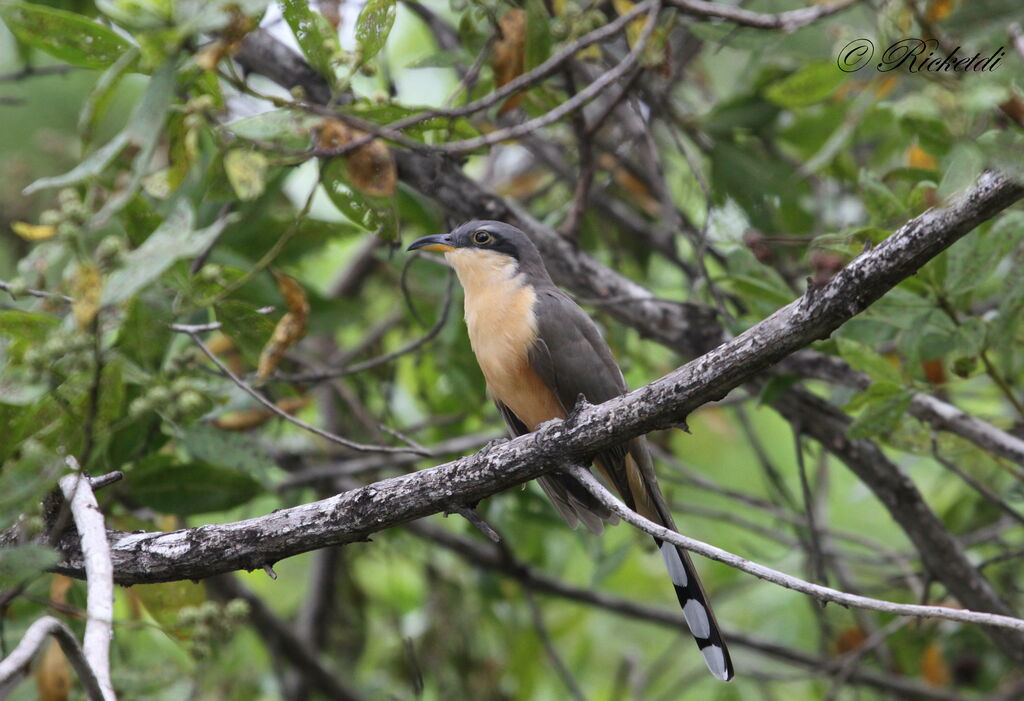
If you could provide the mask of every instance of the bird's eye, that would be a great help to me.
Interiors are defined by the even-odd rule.
[[[492,235],[486,231],[481,230],[474,233],[473,236],[473,241],[478,245],[485,245],[491,242],[493,239]]]

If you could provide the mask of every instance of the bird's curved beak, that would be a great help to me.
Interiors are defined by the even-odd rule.
[[[416,240],[408,246],[407,251],[411,251],[419,249],[434,251],[447,252],[456,250],[452,243],[452,239],[450,234],[436,234],[423,237]]]

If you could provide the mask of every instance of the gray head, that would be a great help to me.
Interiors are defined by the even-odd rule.
[[[492,220],[473,220],[463,224],[449,233],[427,236],[414,241],[407,250],[431,250],[457,254],[461,264],[472,264],[473,259],[493,260],[495,256],[505,256],[515,261],[516,266],[534,285],[551,282],[538,249],[525,233],[512,225]]]

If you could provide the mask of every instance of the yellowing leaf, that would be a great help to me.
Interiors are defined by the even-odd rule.
[[[956,3],[956,0],[932,0],[927,9],[926,14],[927,19],[931,21],[941,21],[948,17],[951,13]]]
[[[631,48],[633,47],[641,35],[646,22],[646,18],[642,16],[630,22],[627,28],[626,33],[628,44]],[[634,8],[636,3],[631,0],[613,0],[613,7],[620,16],[626,14]]]
[[[78,269],[77,274],[72,284],[74,301],[71,306],[77,325],[81,328],[85,328],[91,324],[99,310],[103,285],[102,277],[97,267],[92,264],[81,264]]]
[[[924,150],[919,145],[915,144],[908,149],[907,156],[908,164],[912,167],[933,170],[937,168],[937,163],[935,158]]]
[[[227,177],[238,198],[244,201],[250,201],[262,194],[265,188],[265,179],[268,163],[266,157],[261,153],[244,149],[235,149],[227,153],[224,158],[224,166]]]
[[[73,584],[73,580],[65,575],[56,574],[53,577],[50,588],[50,600],[60,605],[67,605],[67,594]]]
[[[937,642],[931,642],[926,648],[922,656],[921,669],[922,676],[928,685],[934,687],[943,687],[949,684],[951,676],[949,668],[943,656],[941,648]]]
[[[43,240],[53,237],[56,232],[56,227],[52,225],[35,225],[20,221],[11,223],[12,230],[20,237],[26,240],[32,241]]]
[[[289,310],[278,322],[269,341],[263,349],[260,356],[257,373],[259,381],[265,380],[276,368],[280,360],[289,348],[306,334],[309,309],[309,304],[303,289],[293,278],[277,271],[272,271]]]
[[[524,9],[514,8],[507,11],[498,22],[501,36],[494,44],[491,61],[495,84],[499,88],[510,82],[523,73],[525,64],[526,22],[526,15]],[[499,115],[512,110],[521,102],[524,93],[518,93],[508,98],[499,109]]]
[[[42,701],[65,701],[68,697],[71,686],[71,676],[68,661],[56,639],[51,638],[45,643],[46,647],[39,664],[34,674],[36,683],[38,699]]]

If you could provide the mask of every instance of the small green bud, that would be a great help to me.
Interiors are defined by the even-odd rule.
[[[60,224],[65,219],[64,214],[60,211],[52,209],[48,209],[41,212],[39,219],[41,225],[50,225],[55,226]]]
[[[193,385],[193,380],[188,377],[177,377],[169,385],[171,392],[176,395],[179,395],[188,390],[192,389]],[[181,356],[175,356],[176,359]]]
[[[57,200],[63,210],[68,206],[72,205],[81,201],[79,194],[74,188],[64,188],[59,191],[57,195]]]
[[[57,360],[63,357],[70,352],[71,348],[69,340],[62,336],[56,335],[47,339],[42,348],[43,353],[51,360]]]
[[[46,354],[40,347],[31,347],[23,354],[23,361],[25,365],[37,368],[41,368],[46,363]]]
[[[953,373],[962,378],[967,378],[974,372],[978,364],[978,358],[972,356],[970,357],[960,357],[956,358],[953,364]]]
[[[186,414],[195,412],[203,408],[204,402],[202,395],[194,390],[188,389],[179,396],[175,407],[181,412]]]
[[[147,394],[151,403],[156,407],[162,408],[170,402],[172,397],[169,387],[158,385],[149,389]]]
[[[186,627],[194,626],[199,621],[198,610],[195,606],[184,606],[178,611],[177,622],[179,626]]]
[[[126,247],[121,237],[114,235],[109,235],[100,241],[96,248],[95,255],[97,259],[102,263],[111,264],[117,262],[125,253]]]
[[[14,297],[19,297],[27,294],[28,286],[24,280],[20,278],[17,278],[10,283],[9,282],[8,293]]]
[[[250,605],[246,600],[237,598],[228,602],[225,606],[225,614],[229,620],[237,623],[243,621],[249,616],[250,610]]]
[[[221,609],[216,602],[210,601],[205,601],[200,606],[198,610],[199,614],[199,618],[203,621],[211,621],[221,617]]]
[[[223,274],[223,270],[220,265],[212,264],[208,264],[203,266],[199,273],[200,279],[210,282],[215,282],[219,280]]]
[[[145,396],[140,396],[132,401],[129,406],[129,415],[133,418],[137,418],[147,413],[153,409],[153,405],[149,398]]]

